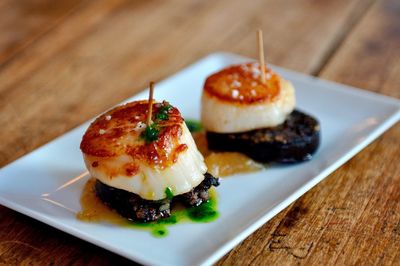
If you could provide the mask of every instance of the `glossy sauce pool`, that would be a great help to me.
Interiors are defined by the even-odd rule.
[[[217,177],[224,177],[236,174],[252,172],[259,171],[265,167],[243,154],[236,152],[213,152],[208,150],[208,146],[204,130],[202,131],[192,133],[194,139],[196,143],[197,147],[204,157],[208,170],[208,172]]]

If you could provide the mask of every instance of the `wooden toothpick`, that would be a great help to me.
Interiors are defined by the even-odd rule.
[[[266,83],[265,65],[264,52],[264,50],[263,45],[264,47],[263,40],[263,34],[261,29],[260,28],[257,32],[259,58],[259,60],[261,71],[261,81],[262,83]]]
[[[149,87],[149,92],[148,105],[148,109],[147,120],[146,122],[147,126],[150,126],[152,123],[151,117],[152,117],[153,98],[154,88],[154,83],[155,82],[151,81]]]

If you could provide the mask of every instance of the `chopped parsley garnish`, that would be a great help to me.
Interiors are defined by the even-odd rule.
[[[198,132],[203,130],[203,128],[200,122],[193,120],[185,120],[185,122],[190,132]]]
[[[141,136],[145,141],[146,143],[150,143],[158,139],[159,131],[157,128],[157,126],[154,122],[152,125],[147,126],[145,130],[142,132]]]
[[[168,112],[172,109],[172,105],[171,105],[167,102],[163,102],[162,106],[159,109],[155,116],[157,120],[168,120],[169,116],[168,117]]]
[[[165,192],[167,199],[172,200],[172,199],[174,196],[171,188],[169,187],[168,186],[165,190]]]
[[[169,116],[168,118],[168,114],[163,112],[163,113],[160,112],[156,114],[156,119],[159,120],[168,120]]]
[[[155,114],[155,121],[151,125],[146,127],[146,129],[142,132],[141,136],[145,141],[147,144],[157,140],[160,132],[160,130],[158,122],[162,120],[168,120],[169,118],[169,114],[168,116],[169,111],[174,107],[168,103],[169,102],[164,101]]]

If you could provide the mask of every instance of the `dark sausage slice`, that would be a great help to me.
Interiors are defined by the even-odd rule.
[[[219,180],[206,172],[205,179],[197,187],[186,193],[175,197],[171,200],[167,199],[156,201],[146,200],[133,193],[106,185],[98,180],[96,180],[95,189],[96,194],[101,200],[105,204],[119,213],[119,214],[128,219],[134,221],[148,222],[155,221],[159,219],[169,217],[171,213],[170,209],[172,202],[179,201],[188,206],[198,206],[209,199],[208,190],[213,186],[219,186]]]
[[[255,160],[264,163],[269,163],[273,162],[280,163],[296,163],[311,159],[312,155],[316,152],[320,142],[320,126],[318,121],[311,116],[295,109],[288,117],[284,123],[278,126],[269,128],[263,128],[245,132],[237,133],[220,133],[208,132],[206,133],[209,149],[219,151],[233,151],[243,153]]]

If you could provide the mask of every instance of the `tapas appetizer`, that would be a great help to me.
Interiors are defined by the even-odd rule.
[[[95,193],[101,201],[128,219],[135,221],[148,222],[168,217],[171,213],[171,206],[176,200],[188,206],[198,206],[209,199],[208,190],[213,186],[219,186],[219,180],[208,173],[203,157],[197,149],[196,145],[178,109],[165,101],[161,102],[153,102],[153,83],[151,83],[149,100],[131,102],[114,108],[99,116],[89,127],[84,135],[80,146],[86,166],[91,176],[95,178]]]
[[[240,152],[259,162],[266,163],[272,162],[287,163],[299,162],[310,159],[318,147],[320,139],[320,127],[318,121],[311,116],[295,109],[295,91],[292,84],[265,66],[262,39],[262,34],[260,30],[258,34],[260,62],[249,63],[230,66],[208,77],[205,82],[202,97],[202,108],[201,115],[202,123],[206,131],[209,150]]]

